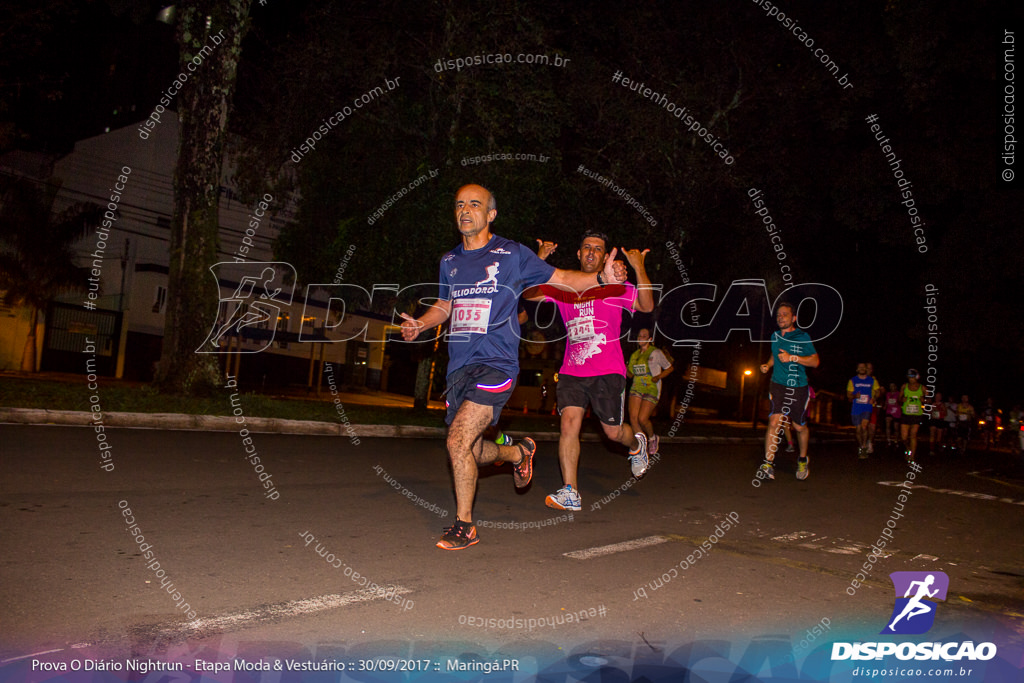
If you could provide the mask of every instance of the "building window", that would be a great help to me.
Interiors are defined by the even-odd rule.
[[[290,317],[288,313],[282,312],[278,317],[276,331],[287,333],[289,330]],[[279,348],[288,348],[288,342],[283,340],[278,341]]]
[[[167,291],[166,287],[157,285],[155,292],[155,297],[152,309],[152,313],[160,313],[164,312],[166,301],[166,297]]]

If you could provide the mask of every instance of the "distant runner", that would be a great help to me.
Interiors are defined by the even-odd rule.
[[[848,381],[846,393],[848,398],[852,403],[851,412],[851,421],[856,430],[856,438],[858,445],[858,457],[864,459],[868,457],[869,435],[869,426],[875,399],[881,389],[877,381],[869,375],[866,363],[858,363],[857,368],[857,374]]]

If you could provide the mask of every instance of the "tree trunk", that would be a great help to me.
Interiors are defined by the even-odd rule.
[[[414,393],[414,410],[426,410],[428,406],[429,385],[431,376],[431,368],[433,361],[433,356],[429,356],[420,360],[417,367],[417,372]]]
[[[218,314],[219,289],[209,269],[217,260],[219,220],[219,192],[228,116],[236,81],[237,67],[252,0],[186,0],[178,5],[181,12],[177,36],[181,51],[180,74],[187,76],[177,97],[180,126],[179,151],[174,180],[174,211],[171,230],[167,312],[162,353],[156,380],[162,390],[185,394],[205,394],[222,384],[215,355],[196,352],[204,342]]]
[[[430,392],[433,382],[437,353],[440,346],[442,325],[434,329],[436,337],[432,353],[419,361],[414,389],[414,410],[427,410],[429,406],[429,400]]]
[[[36,306],[32,306],[32,312],[30,320],[30,326],[23,353],[21,368],[23,372],[35,373],[37,369],[37,332],[39,308]]]

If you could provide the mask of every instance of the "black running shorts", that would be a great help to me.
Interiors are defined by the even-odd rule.
[[[770,410],[770,415],[779,414],[788,415],[789,421],[793,424],[802,426],[806,424],[807,418],[807,410],[809,403],[809,386],[795,387],[788,387],[771,381],[769,390]]]
[[[624,418],[626,379],[625,375],[611,374],[588,377],[579,377],[559,373],[557,387],[557,407],[560,414],[567,407],[576,407],[585,408],[589,405],[602,423],[614,426],[622,425]]]
[[[445,394],[446,400],[446,424],[450,425],[462,403],[466,401],[482,405],[489,405],[495,408],[491,424],[497,424],[502,409],[509,399],[517,383],[504,372],[482,364],[472,364],[459,369],[448,378],[448,386]]]

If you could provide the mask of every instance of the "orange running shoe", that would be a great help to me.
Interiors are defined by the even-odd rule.
[[[531,438],[525,437],[517,444],[523,456],[520,462],[514,465],[513,475],[515,487],[522,488],[528,485],[532,478],[532,460],[536,452],[537,447],[535,441]]]
[[[458,550],[466,548],[479,542],[477,534],[476,527],[470,522],[466,522],[456,519],[453,525],[444,529],[444,533],[436,545],[439,548],[447,550]]]

